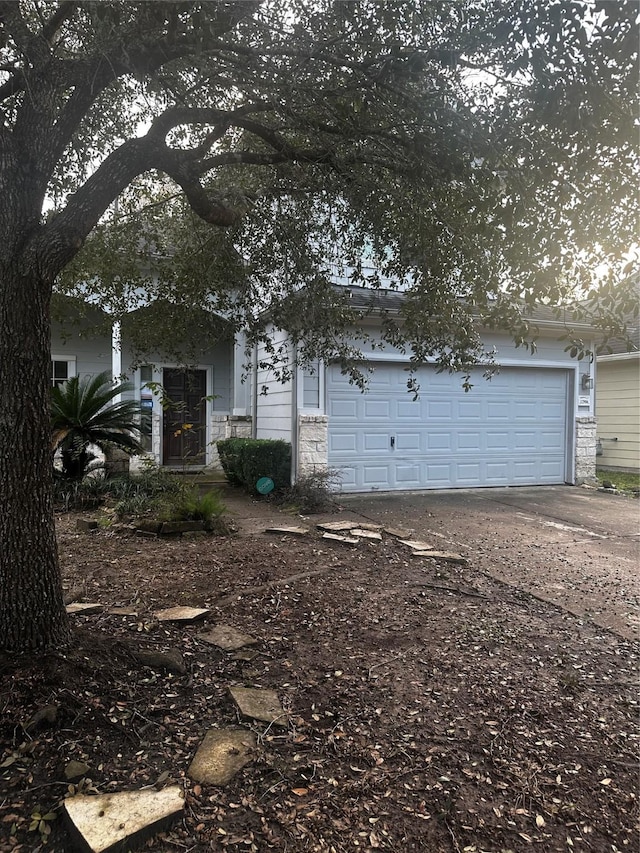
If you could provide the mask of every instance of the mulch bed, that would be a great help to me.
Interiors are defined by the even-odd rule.
[[[637,646],[467,567],[416,558],[393,538],[349,548],[311,534],[303,538],[281,536],[144,538],[103,529],[90,533],[76,531],[76,514],[59,517],[59,543],[68,600],[88,600],[136,612],[72,616],[75,628],[72,648],[32,658],[0,657],[0,851],[71,850],[59,803],[76,792],[111,792],[179,782],[185,793],[184,818],[147,844],[154,851],[375,851],[580,851],[638,850],[638,751]],[[224,788],[194,784],[185,773],[207,729],[228,725],[252,727],[259,739],[256,757]],[[275,689],[291,719],[287,729],[240,718],[227,688],[237,684]],[[257,656],[248,660],[205,643],[197,635],[221,621],[257,638]],[[178,604],[212,608],[207,621],[188,626],[158,623],[153,612]],[[188,671],[181,675],[142,665],[135,656],[139,650],[180,651]],[[72,759],[90,766],[85,779],[69,783],[63,772]],[[35,712],[55,709],[30,725]]]

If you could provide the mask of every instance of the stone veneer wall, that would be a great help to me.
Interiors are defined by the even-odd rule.
[[[220,464],[216,444],[217,440],[222,440],[230,438],[251,438],[252,421],[250,416],[220,415],[215,414],[211,416],[210,426],[211,446],[212,450],[210,467],[220,469]]]
[[[576,417],[575,473],[576,484],[592,481],[596,478],[596,418],[590,417]]]
[[[326,468],[328,463],[328,417],[324,415],[311,415],[299,414],[298,419],[298,447],[296,476],[300,477],[312,473],[319,468]]]

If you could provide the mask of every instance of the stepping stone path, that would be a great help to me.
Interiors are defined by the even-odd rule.
[[[149,789],[91,796],[75,796],[64,801],[64,808],[83,850],[92,853],[113,853],[117,850],[128,850],[159,830],[183,812],[184,804],[180,787],[176,785],[157,791]]]
[[[229,690],[240,711],[244,716],[281,726],[287,726],[289,722],[276,692],[268,689],[239,687],[231,687]]]
[[[149,789],[94,796],[76,796],[65,801],[64,808],[85,851],[92,853],[111,853],[137,845],[183,811],[183,800],[179,786],[172,786],[159,791]],[[197,783],[224,786],[246,765],[252,761],[257,748],[257,736],[246,728],[209,729],[188,768],[188,776]],[[432,558],[466,565],[467,560],[459,554],[436,550],[429,543],[411,540],[414,530],[352,521],[336,521],[317,524],[323,539],[357,547],[363,539],[372,542],[383,541],[383,534],[394,538],[411,550],[412,556]],[[279,726],[288,727],[288,719],[276,692],[268,689],[233,686],[229,691],[241,714],[246,717]],[[224,650],[235,652],[233,659],[252,660],[259,652],[245,647],[254,645],[258,640],[230,625],[219,624],[197,638]],[[186,669],[179,651],[172,649],[167,652],[139,651],[133,654],[140,662],[179,673]],[[210,609],[176,606],[154,613],[159,622],[194,623],[210,615]],[[88,602],[76,602],[67,606],[67,613],[91,614],[105,610],[102,604]],[[264,533],[302,536],[311,532],[303,526],[277,526],[265,529]],[[72,761],[65,769],[66,779],[79,778],[90,769],[86,765]],[[135,610],[113,607],[108,611],[115,615],[136,615]]]
[[[169,622],[192,623],[205,618],[211,611],[205,608],[196,608],[184,606],[177,606],[154,613],[159,622]]]
[[[248,763],[253,759],[257,744],[257,739],[253,732],[243,729],[213,729],[208,731],[187,771],[190,778],[197,783],[224,786]]]
[[[219,624],[207,633],[198,635],[199,639],[228,651],[234,651],[243,647],[255,644],[257,640],[249,635],[241,632],[229,625]]]

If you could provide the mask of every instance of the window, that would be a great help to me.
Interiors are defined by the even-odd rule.
[[[51,382],[53,386],[59,386],[68,379],[75,375],[75,358],[65,358],[56,356],[52,356],[51,361]]]

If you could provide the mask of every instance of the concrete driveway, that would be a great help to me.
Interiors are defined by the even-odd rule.
[[[556,486],[442,491],[432,492],[342,496],[341,502],[346,514],[380,523],[414,528],[417,537],[455,550],[469,558],[472,567],[557,605],[576,616],[587,619],[628,639],[637,639],[640,627],[640,502],[636,499],[602,493],[582,487]]]

